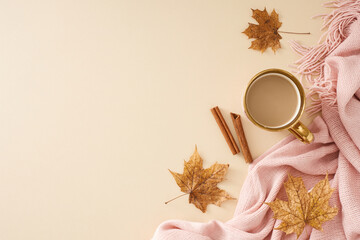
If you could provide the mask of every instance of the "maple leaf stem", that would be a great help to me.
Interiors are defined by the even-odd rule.
[[[312,34],[309,32],[296,32],[282,31],[278,31],[278,33],[293,34]]]
[[[165,204],[167,204],[172,201],[175,200],[176,200],[176,199],[189,194],[190,193],[186,193],[182,194],[176,197],[165,202]]]
[[[309,234],[306,228],[305,227],[306,235],[310,236],[309,235]]]

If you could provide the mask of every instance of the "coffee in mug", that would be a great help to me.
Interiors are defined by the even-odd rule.
[[[300,83],[292,74],[280,69],[268,69],[256,74],[251,80],[246,90],[244,101],[245,112],[250,120],[257,125],[265,129],[272,131],[287,129],[303,142],[310,143],[313,139],[313,135],[299,120],[304,110],[305,104],[305,96],[304,91]]]

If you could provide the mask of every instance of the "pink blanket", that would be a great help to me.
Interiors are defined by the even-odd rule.
[[[299,71],[313,83],[312,91],[320,94],[320,98],[315,108],[322,108],[322,117],[317,117],[310,127],[316,139],[312,144],[306,145],[290,136],[279,143],[260,157],[250,166],[248,175],[242,188],[236,210],[232,219],[227,222],[213,221],[206,223],[201,223],[173,220],[162,223],[156,231],[153,239],[177,239],[181,240],[194,239],[200,240],[265,239],[297,239],[295,234],[286,235],[282,231],[272,229],[279,225],[281,221],[273,219],[273,213],[264,202],[271,202],[276,198],[287,200],[283,185],[287,178],[288,173],[302,177],[308,190],[328,173],[331,185],[335,190],[330,201],[330,205],[336,205],[339,209],[339,213],[334,219],[323,224],[323,233],[307,226],[299,239],[360,239],[360,67],[360,23],[357,19],[360,13],[360,2],[355,0],[333,2],[338,8],[326,18],[329,29],[325,42],[314,48],[303,48],[295,44],[294,49],[304,56],[299,62]],[[317,78],[312,78],[313,73],[318,74]]]

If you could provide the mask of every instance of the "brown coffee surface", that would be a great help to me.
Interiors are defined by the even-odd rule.
[[[300,94],[291,81],[291,80],[284,76],[279,74],[269,73],[271,74],[266,74],[260,77],[251,84],[248,90],[247,99],[246,99],[248,111],[255,121],[262,125],[273,128],[280,127],[287,124],[296,117],[300,107]]]

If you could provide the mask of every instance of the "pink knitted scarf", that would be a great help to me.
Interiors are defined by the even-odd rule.
[[[333,1],[327,5],[336,8],[331,14],[324,16],[325,21],[324,26],[328,28],[323,41],[317,46],[313,48],[305,48],[294,42],[293,47],[295,51],[302,55],[297,64],[298,73],[312,83],[309,96],[316,100],[310,111],[314,112],[322,110],[322,116],[317,117],[310,127],[316,139],[312,144],[306,145],[290,136],[280,142],[254,161],[249,168],[248,175],[243,185],[233,218],[225,223],[216,220],[206,223],[201,223],[173,220],[162,223],[155,232],[153,239],[205,240],[262,239],[297,239],[295,234],[286,235],[282,231],[272,229],[279,225],[280,221],[273,219],[273,213],[264,202],[271,202],[276,198],[287,200],[283,185],[287,178],[288,173],[302,177],[308,190],[328,173],[331,185],[335,190],[330,201],[330,205],[336,205],[339,209],[339,213],[334,219],[323,224],[323,233],[307,226],[299,239],[360,239],[360,109],[360,23],[358,19],[360,12],[360,0]],[[317,99],[314,94],[319,94]]]

